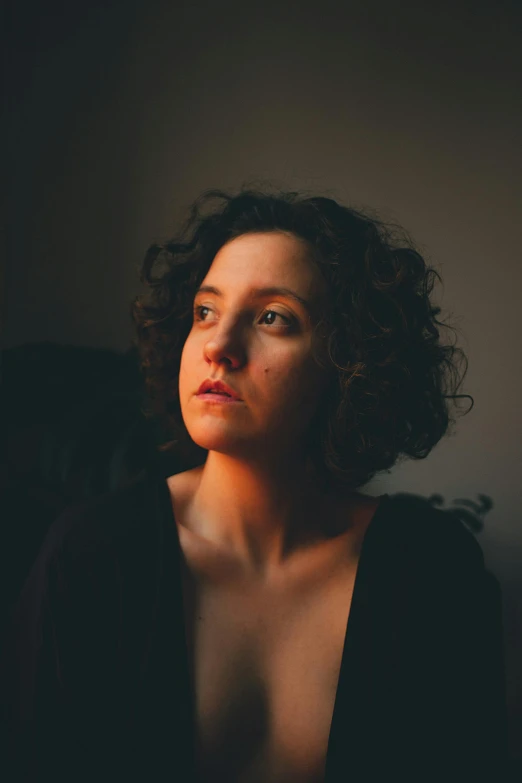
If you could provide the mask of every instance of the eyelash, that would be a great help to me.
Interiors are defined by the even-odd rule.
[[[287,325],[292,325],[292,320],[288,317],[284,316],[276,311],[272,310],[266,310],[261,317],[262,318],[268,313],[272,313],[281,318],[285,321]],[[203,319],[199,315],[199,311],[203,309],[212,310],[208,306],[198,305],[194,307],[194,315],[197,321],[202,321]],[[268,324],[268,326],[272,326],[272,324]]]

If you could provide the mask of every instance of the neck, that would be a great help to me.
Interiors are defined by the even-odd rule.
[[[191,503],[190,516],[193,521],[193,532],[241,562],[244,567],[252,572],[263,573],[280,568],[298,550],[327,540],[331,537],[325,528],[329,518],[328,512],[330,497],[317,479],[308,461],[297,462],[287,456],[285,460],[264,460],[263,464],[239,460],[224,454],[210,451],[204,464],[195,471],[196,477],[195,489]]]

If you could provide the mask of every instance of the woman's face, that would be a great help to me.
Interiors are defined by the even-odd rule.
[[[193,441],[201,448],[238,456],[278,458],[298,448],[331,376],[314,362],[312,355],[313,327],[319,316],[327,285],[311,258],[312,248],[303,240],[291,234],[275,232],[244,234],[230,241],[218,251],[195,299],[193,324],[182,351],[179,379],[180,406],[185,425]],[[196,396],[201,383],[208,377],[225,381],[241,397],[241,403],[212,405]],[[263,288],[285,288],[310,304],[309,308],[285,293],[255,291]],[[206,286],[214,287],[214,291],[200,289]]]

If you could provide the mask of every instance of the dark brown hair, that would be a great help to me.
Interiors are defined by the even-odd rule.
[[[331,198],[282,191],[274,192],[243,187],[235,196],[219,190],[207,190],[191,205],[189,217],[173,240],[151,245],[142,264],[141,279],[148,289],[130,305],[136,330],[135,343],[145,381],[144,415],[162,422],[168,435],[160,448],[167,451],[193,447],[192,465],[203,463],[207,452],[192,442],[182,420],[178,391],[181,352],[192,327],[194,294],[206,275],[218,250],[228,241],[245,233],[283,230],[305,239],[317,252],[313,255],[328,285],[329,297],[314,329],[321,332],[321,352],[313,350],[317,363],[332,370],[332,381],[315,414],[309,433],[310,456],[322,482],[355,490],[406,457],[424,460],[456,420],[449,415],[449,400],[470,396],[456,394],[467,371],[467,360],[461,349],[440,342],[439,327],[448,327],[436,319],[441,310],[429,301],[437,271],[428,267],[405,230],[366,212],[342,206]],[[466,361],[465,373],[459,378],[456,354]]]

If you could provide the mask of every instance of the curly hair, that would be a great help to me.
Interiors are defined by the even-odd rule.
[[[467,373],[467,359],[459,347],[441,344],[438,327],[446,326],[435,317],[442,311],[429,300],[437,271],[427,265],[405,230],[368,213],[341,205],[331,198],[283,191],[272,192],[243,186],[235,196],[216,188],[205,191],[191,204],[189,216],[174,239],[151,245],[141,266],[140,279],[147,287],[144,294],[133,299],[130,309],[136,332],[133,339],[144,380],[143,414],[162,423],[166,437],[158,450],[169,451],[186,447],[192,454],[192,465],[202,464],[207,452],[192,442],[183,423],[178,392],[178,379],[182,349],[192,327],[194,296],[219,249],[230,240],[246,233],[276,231],[290,232],[315,247],[314,260],[327,283],[328,294],[323,310],[314,325],[313,360],[332,373],[332,379],[311,422],[307,443],[316,473],[325,485],[355,490],[405,458],[424,459],[455,422],[450,413],[448,400],[463,397],[473,400],[472,396],[455,394]],[[460,378],[455,354],[464,358],[466,369]],[[314,340],[321,331],[321,342]]]

